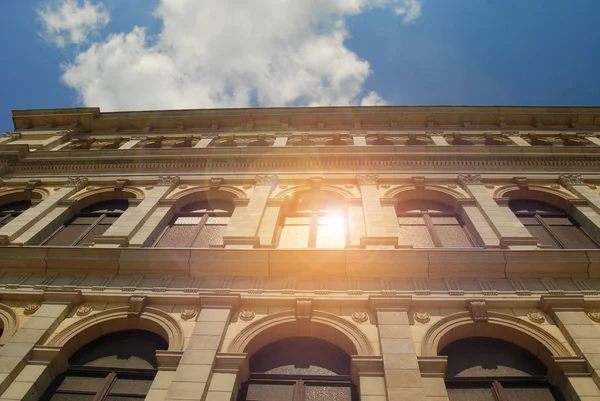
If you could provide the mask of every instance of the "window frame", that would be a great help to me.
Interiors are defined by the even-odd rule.
[[[358,393],[351,380],[351,377],[347,375],[327,376],[303,375],[263,374],[265,373],[250,373],[249,379],[241,385],[236,401],[247,401],[249,387],[253,384],[262,384],[266,385],[273,384],[285,384],[293,386],[293,392],[292,401],[306,401],[305,391],[306,387],[314,386],[341,387],[350,389],[350,396],[352,401],[359,401]]]
[[[283,215],[280,225],[279,223],[277,238],[278,249],[345,249],[348,243],[349,229],[347,214],[341,207],[340,209],[307,210],[294,211]],[[344,237],[344,246],[340,248],[321,248],[317,247],[318,242],[319,218],[331,217],[338,212],[341,214],[343,219]],[[280,248],[279,246],[283,232],[283,230],[286,226],[285,222],[287,218],[309,218],[311,223],[307,225],[301,224],[290,224],[287,226],[309,226],[309,231],[308,244],[306,247],[290,248]]]
[[[491,376],[487,377],[447,377],[444,379],[446,389],[453,388],[481,388],[485,385],[488,385],[496,401],[511,401],[505,390],[506,384],[511,385],[523,385],[523,388],[547,388],[555,399],[557,401],[563,401],[565,397],[553,386],[551,386],[545,376],[514,377],[508,376]]]
[[[0,206],[0,228],[3,227],[15,218],[17,217],[34,206],[30,201],[24,200],[26,201],[20,201],[10,202]],[[24,204],[28,202],[29,203],[29,207],[25,209],[21,210],[17,209],[5,209],[12,205]]]

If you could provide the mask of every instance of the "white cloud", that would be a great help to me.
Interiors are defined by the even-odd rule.
[[[400,15],[404,15],[403,23],[407,23],[412,22],[421,16],[422,10],[422,4],[421,0],[403,0],[403,4],[395,9],[396,14]]]
[[[45,39],[59,47],[64,47],[69,44],[81,45],[87,42],[87,38],[89,33],[103,27],[109,23],[110,19],[108,12],[102,3],[93,4],[88,0],[81,2],[78,0],[56,0],[48,3],[42,8],[37,10],[37,13],[44,26],[44,31],[43,35]]]
[[[382,98],[374,91],[370,91],[366,96],[362,98],[360,105],[363,106],[382,106],[387,105],[387,102]]]
[[[85,105],[99,106],[104,110],[198,108],[303,105],[380,104],[383,100],[373,91],[361,100],[366,78],[371,74],[370,65],[347,48],[344,42],[348,37],[344,22],[345,17],[358,14],[370,8],[404,6],[407,0],[239,0],[161,0],[154,15],[162,20],[163,28],[155,42],[149,45],[145,29],[138,27],[128,33],[115,34],[79,53],[74,61],[64,65],[63,82],[77,91]]]

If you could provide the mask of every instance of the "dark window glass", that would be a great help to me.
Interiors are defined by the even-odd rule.
[[[398,221],[400,226],[400,234],[406,243],[412,244],[414,248],[451,247],[458,247],[462,248],[473,247],[474,244],[466,228],[455,214],[453,208],[442,203],[428,200],[410,200],[408,201],[400,202],[397,206]]]
[[[238,401],[313,401],[322,400],[345,401],[357,401],[357,392],[350,380],[350,356],[339,348],[323,340],[305,337],[296,337],[281,340],[263,347],[250,358],[249,365],[251,373],[249,381],[242,385],[238,397]]]
[[[511,200],[508,205],[533,237],[537,237],[540,244],[548,248],[585,249],[593,249],[598,248],[598,245],[575,220],[571,218],[562,210],[546,203],[533,200]]]
[[[562,397],[555,388],[551,387],[546,378],[547,370],[546,366],[531,353],[511,343],[501,340],[490,338],[471,337],[459,340],[447,345],[439,354],[448,356],[448,362],[446,376],[446,383],[449,401],[490,401],[494,400],[525,401],[537,400],[546,401],[563,401]]]
[[[198,248],[223,247],[223,237],[233,211],[234,207],[231,202],[222,200],[210,200],[208,201],[194,202],[182,208],[180,212],[165,229],[154,244],[155,247],[189,247]]]
[[[21,201],[19,202],[14,202],[0,206],[0,228],[7,224],[22,213],[31,207],[31,201]]]
[[[41,245],[52,246],[92,246],[94,237],[104,234],[110,227],[128,208],[128,200],[112,200],[110,201],[99,202],[85,208],[78,213],[65,224],[57,230],[48,238],[43,241]]]
[[[156,374],[156,351],[167,348],[167,342],[156,334],[138,330],[129,330],[106,335],[84,346],[69,359],[67,371],[58,377],[41,398],[42,401],[94,400],[98,401],[143,400],[149,392],[153,379]]]

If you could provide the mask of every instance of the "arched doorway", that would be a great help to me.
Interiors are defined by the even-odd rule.
[[[237,400],[242,401],[318,401],[328,400],[335,401],[358,401],[358,393],[350,378],[351,362],[350,356],[340,348],[324,340],[310,337],[291,337],[267,345],[258,350],[249,360],[250,375],[248,381],[242,384]]]

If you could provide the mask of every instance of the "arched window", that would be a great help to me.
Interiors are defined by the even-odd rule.
[[[531,235],[539,239],[539,243],[548,248],[583,249],[593,249],[598,248],[598,244],[589,236],[575,220],[571,218],[562,210],[544,202],[533,200],[509,200],[509,207],[527,229]]]
[[[346,213],[343,198],[318,191],[308,191],[299,194],[285,202],[281,214],[278,248],[317,248],[340,249],[344,248],[346,243]]]
[[[223,245],[223,236],[233,212],[234,206],[231,202],[224,200],[206,200],[189,204],[182,208],[181,210],[159,236],[154,245],[156,247],[185,247],[200,248],[219,247]]]
[[[527,351],[511,343],[498,339],[478,337],[473,337],[455,341],[446,346],[439,354],[448,356],[448,362],[446,376],[446,384],[449,401],[562,401],[560,393],[547,382],[547,369],[536,357]]]
[[[156,350],[167,349],[167,344],[164,339],[154,333],[137,330],[132,330],[112,333],[95,340],[83,347],[69,359],[66,372],[58,376],[42,397],[41,401],[92,401],[143,400],[148,393],[157,369]]]
[[[338,347],[323,340],[306,337],[295,337],[281,340],[264,347],[251,357],[249,362],[250,374],[249,380],[241,386],[238,396],[237,401],[323,401],[327,400],[342,401],[358,401],[357,391],[350,381],[350,369],[351,363],[350,356]]]
[[[127,199],[118,199],[116,200],[102,201],[89,206],[82,210],[43,241],[40,245],[51,246],[89,246],[93,244],[93,238],[106,232],[111,225],[126,211],[129,205]]]
[[[454,212],[453,208],[443,203],[429,200],[411,200],[399,202],[396,208],[401,235],[406,243],[411,244],[416,248],[453,247],[473,247],[475,243],[471,236],[459,217]]]
[[[14,202],[10,203],[0,206],[0,228],[2,227],[11,221],[16,217],[31,207],[31,201],[20,201],[18,202]]]

